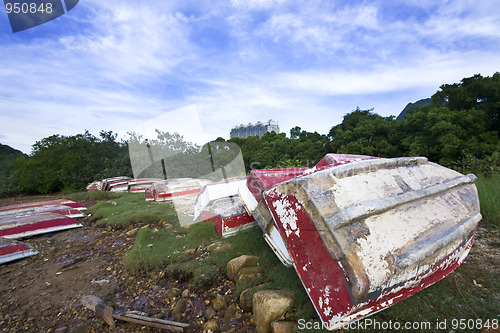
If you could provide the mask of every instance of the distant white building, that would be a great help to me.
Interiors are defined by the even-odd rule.
[[[276,132],[278,135],[280,132],[278,123],[271,120],[266,121],[268,122],[263,123],[259,121],[255,124],[250,123],[246,125],[241,124],[232,128],[230,134],[230,138],[246,138],[250,136],[257,136],[262,137],[265,133],[270,132]]]

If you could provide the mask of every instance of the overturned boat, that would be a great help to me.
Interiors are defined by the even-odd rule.
[[[481,218],[474,175],[464,175],[431,162],[422,157],[385,159],[366,156],[329,154],[312,169],[253,170],[245,187],[240,188],[239,194],[246,208],[263,231],[265,239],[283,263],[294,267],[325,327],[333,330],[381,310],[427,287],[445,277],[461,264],[470,251],[477,225]]]
[[[39,253],[27,244],[14,240],[5,238],[0,236],[0,264],[6,263],[12,261],[28,257]]]
[[[0,207],[0,237],[15,239],[27,237],[40,234],[80,227],[82,226],[75,218],[83,217],[87,215],[83,212],[86,208],[80,204],[71,200],[60,199],[48,201],[32,202]]]
[[[152,183],[151,188],[145,193],[146,201],[148,198],[148,194],[151,195],[156,202],[162,202],[175,199],[175,198],[188,197],[192,197],[194,194],[193,202],[193,206],[198,194],[203,186],[210,183],[211,181],[203,179],[187,178],[173,178],[175,179],[170,179]]]

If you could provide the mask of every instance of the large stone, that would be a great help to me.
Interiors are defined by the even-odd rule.
[[[239,299],[240,303],[240,307],[243,311],[248,312],[252,310],[252,300],[253,294],[264,288],[269,285],[271,284],[269,283],[265,283],[267,284],[262,284],[257,286],[246,289],[245,290],[241,292]]]
[[[234,281],[237,279],[239,271],[243,268],[246,267],[256,266],[257,265],[258,257],[254,256],[247,255],[243,255],[241,256],[233,259],[228,262],[227,267],[227,274],[228,278]]]
[[[178,321],[181,318],[185,308],[186,304],[185,300],[181,298],[181,299],[178,300],[173,308],[172,313],[176,318]]]
[[[222,331],[226,331],[230,329],[230,324],[237,320],[236,318],[236,314],[238,310],[238,309],[236,304],[231,304],[227,309],[222,320],[222,324],[223,324],[221,328]]]
[[[238,282],[246,281],[254,279],[257,279],[261,277],[263,272],[263,268],[261,267],[256,266],[254,267],[245,267],[243,268],[238,272],[237,279]]]
[[[230,250],[232,247],[233,246],[229,243],[216,242],[208,246],[207,249],[209,252],[218,253]]]
[[[227,308],[227,301],[225,297],[223,295],[217,294],[216,298],[212,301],[212,305],[215,311],[219,311]]]
[[[253,308],[253,316],[256,327],[256,333],[271,333],[271,322],[281,318],[291,306],[293,299],[293,293],[283,290],[265,290],[255,293],[252,300]]]

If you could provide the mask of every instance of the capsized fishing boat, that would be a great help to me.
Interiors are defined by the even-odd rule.
[[[231,236],[239,232],[250,228],[256,225],[255,219],[250,215],[248,213],[239,198],[235,196],[228,196],[226,197],[220,198],[213,201],[202,210],[199,220],[202,221],[214,221],[215,223],[214,229],[223,238]]]
[[[338,160],[334,154],[329,154],[312,169],[287,174],[286,179],[275,185],[262,181],[265,170],[252,171],[246,188],[240,189],[240,196],[250,214],[254,216],[264,233],[266,240],[285,264],[293,265],[303,284],[324,326],[332,330],[386,308],[442,279],[460,265],[470,251],[477,225],[481,218],[474,175],[464,175],[431,162],[422,157],[408,158],[380,159],[364,156],[342,155]],[[268,179],[284,176],[269,169]]]
[[[60,214],[48,212],[32,214],[15,216],[8,215],[0,217],[0,237],[3,237],[13,239],[18,239],[31,236],[79,227],[83,226],[78,221],[73,218]]]
[[[63,209],[71,208],[81,210],[86,210],[86,207],[74,201],[65,199],[53,199],[55,200],[43,201],[39,201],[23,203],[5,206],[0,207],[0,214],[6,212],[14,212],[14,211],[18,212],[28,210],[45,209],[46,207],[50,207],[50,209],[56,210],[49,206],[64,206]]]
[[[153,197],[155,202],[161,202],[187,196],[193,197],[193,206],[196,198],[202,187],[207,184],[211,183],[211,181],[203,179],[187,178],[174,178],[153,183],[149,191]]]
[[[204,210],[208,210],[207,208],[215,201],[222,198],[237,197],[239,188],[245,186],[247,181],[247,177],[233,177],[231,178],[227,178],[222,181],[210,183],[202,187],[196,199],[194,209],[194,220],[199,220]]]
[[[75,218],[87,216],[83,212],[86,208],[80,204],[70,200],[59,199],[55,200],[24,203],[13,205],[0,207],[0,237],[4,237],[12,239],[16,239],[46,233],[78,227],[82,226]]]
[[[133,179],[129,181],[128,182],[128,192],[131,193],[144,193],[148,187],[149,188],[153,183],[157,182],[162,181],[162,179],[156,178],[141,178],[137,179]]]
[[[24,243],[14,240],[0,237],[0,264],[1,264],[15,260],[25,258],[39,253],[28,245]]]

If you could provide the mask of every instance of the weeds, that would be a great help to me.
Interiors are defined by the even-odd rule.
[[[481,223],[489,227],[500,228],[500,174],[495,174],[488,177],[484,176],[480,176],[476,182],[477,187],[480,200],[481,212],[483,217]]]
[[[127,194],[114,200],[100,202],[95,205],[87,209],[91,215],[91,219],[96,222],[96,226],[110,226],[117,229],[121,229],[133,226],[148,224],[155,224],[161,221],[178,226],[178,220],[173,206],[169,204],[160,204],[145,201],[143,196],[138,194]]]
[[[111,200],[123,197],[125,193],[114,192],[95,190],[97,191],[85,192],[64,193],[63,196],[69,200],[80,201],[86,200],[97,201]]]

